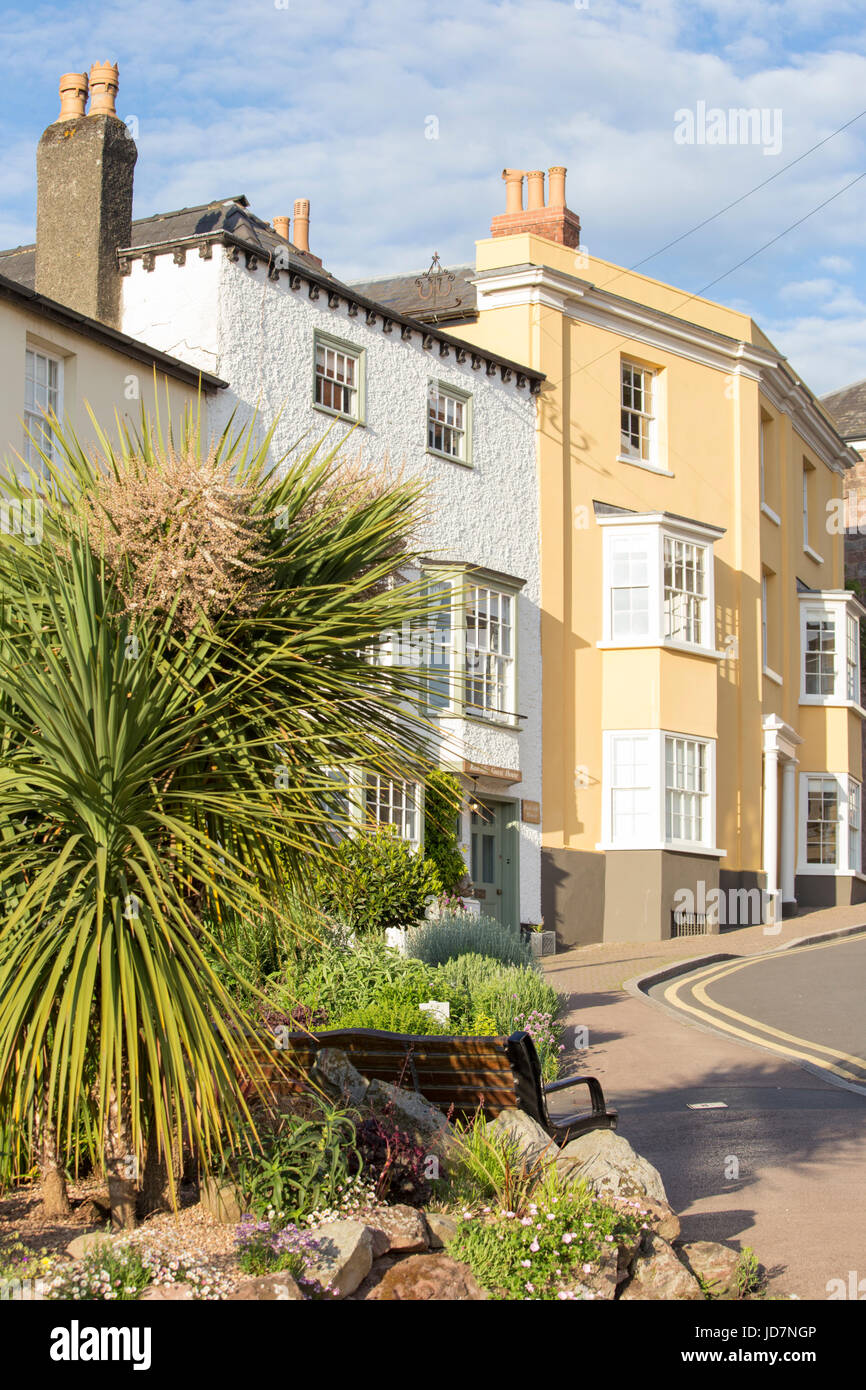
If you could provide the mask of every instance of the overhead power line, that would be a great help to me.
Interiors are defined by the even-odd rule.
[[[629,267],[633,271],[639,268],[711,223],[771,183],[866,115],[866,109],[853,117],[833,132],[816,143],[797,157],[755,186],[697,224]]]

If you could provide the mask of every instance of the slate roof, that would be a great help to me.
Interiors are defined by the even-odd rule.
[[[386,307],[419,321],[433,324],[448,321],[475,319],[477,311],[477,295],[475,286],[471,282],[477,273],[473,265],[448,267],[431,267],[424,271],[398,275],[372,281],[352,282],[352,288]]]
[[[318,260],[302,252],[277,234],[268,224],[249,211],[249,202],[244,194],[193,207],[186,208],[133,221],[131,247],[137,249],[192,238],[206,234],[228,233],[257,250],[269,252],[280,246],[298,260],[319,268]],[[0,273],[31,289],[35,288],[35,244],[0,252]]]
[[[866,378],[821,398],[821,404],[833,419],[838,431],[846,441],[866,439]]]

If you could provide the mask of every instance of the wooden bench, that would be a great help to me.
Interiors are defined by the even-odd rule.
[[[519,1030],[508,1037],[419,1036],[364,1029],[325,1030],[314,1035],[280,1029],[274,1030],[274,1050],[263,1068],[276,1096],[303,1088],[321,1048],[341,1049],[364,1077],[415,1091],[452,1118],[467,1119],[480,1109],[489,1120],[507,1108],[519,1108],[540,1123],[558,1144],[594,1128],[616,1128],[617,1112],[607,1109],[602,1088],[596,1077],[575,1075],[544,1085],[538,1056],[530,1034]],[[546,1097],[579,1086],[588,1087],[590,1109],[563,1116],[550,1116]]]

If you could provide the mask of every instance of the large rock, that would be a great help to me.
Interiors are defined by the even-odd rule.
[[[369,1083],[356,1069],[345,1052],[335,1048],[324,1048],[319,1050],[310,1074],[311,1079],[329,1094],[350,1105],[359,1106],[364,1102]]]
[[[366,1102],[376,1113],[388,1115],[397,1127],[410,1133],[423,1145],[428,1144],[437,1149],[449,1149],[453,1141],[453,1132],[443,1113],[417,1093],[398,1088],[384,1081],[374,1080],[369,1083],[366,1094]]]
[[[360,1213],[359,1218],[372,1233],[374,1259],[389,1252],[407,1254],[425,1251],[429,1248],[428,1230],[423,1213],[407,1205],[398,1204]]]
[[[484,1301],[487,1296],[477,1282],[468,1266],[443,1255],[412,1255],[394,1264],[368,1296],[369,1300],[386,1301]]]
[[[648,1161],[637,1154],[623,1137],[609,1130],[598,1130],[582,1135],[566,1144],[560,1151],[556,1163],[556,1171],[566,1181],[584,1180],[598,1195],[613,1198],[629,1199],[647,1197],[668,1207],[666,1192],[660,1174]]]
[[[558,1152],[556,1145],[540,1123],[521,1110],[514,1108],[508,1108],[501,1111],[487,1126],[487,1133],[490,1137],[504,1139],[510,1144],[517,1159],[527,1169],[533,1168],[542,1159],[554,1160]]]
[[[228,1297],[228,1301],[305,1301],[305,1296],[295,1280],[291,1275],[284,1271],[270,1273],[265,1275],[243,1280]]]
[[[632,1267],[632,1277],[623,1289],[620,1297],[624,1300],[635,1301],[702,1300],[704,1295],[698,1281],[679,1259],[669,1245],[658,1235],[648,1232]]]
[[[434,1250],[442,1249],[457,1235],[458,1225],[456,1218],[446,1213],[436,1212],[426,1212],[426,1223],[428,1228],[430,1248]]]
[[[709,1241],[684,1242],[677,1247],[677,1254],[711,1297],[723,1299],[733,1299],[739,1297],[738,1274],[741,1256],[739,1251],[729,1246]]]
[[[305,1277],[317,1280],[330,1298],[342,1298],[354,1291],[370,1271],[373,1260],[373,1236],[367,1226],[358,1221],[340,1220],[314,1229],[312,1235],[318,1246],[317,1252],[311,1256]]]
[[[611,1246],[603,1250],[598,1262],[589,1273],[582,1273],[580,1281],[571,1287],[570,1292],[575,1298],[591,1300],[611,1300],[615,1298],[620,1277],[617,1247]]]
[[[66,1253],[72,1258],[78,1260],[89,1254],[96,1253],[102,1249],[109,1250],[112,1245],[112,1237],[108,1232],[94,1231],[84,1233],[74,1238],[66,1248]]]
[[[239,1223],[245,1211],[245,1206],[239,1189],[234,1185],[210,1176],[202,1179],[200,1186],[200,1203],[216,1224],[233,1225]]]

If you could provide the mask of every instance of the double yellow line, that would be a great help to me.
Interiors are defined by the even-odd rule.
[[[672,983],[664,992],[664,1000],[672,1006],[694,1016],[720,1030],[779,1054],[808,1063],[843,1079],[866,1087],[866,1059],[803,1038],[773,1027],[714,1001],[708,993],[709,987],[718,981],[749,967],[774,958],[766,955],[719,963]],[[830,940],[784,952],[785,957],[825,950],[839,943],[840,937]],[[704,1008],[685,1002],[680,994],[689,990]],[[850,1071],[843,1063],[852,1064],[858,1071]]]

